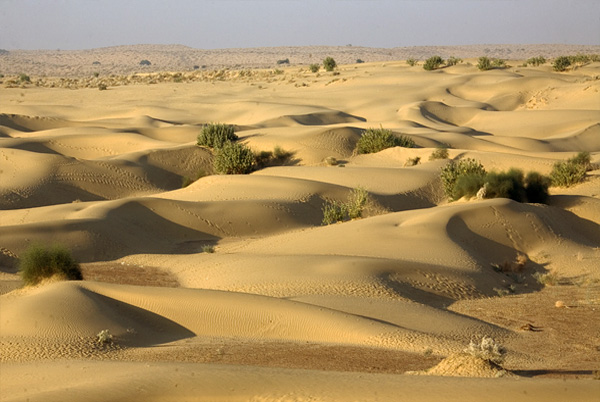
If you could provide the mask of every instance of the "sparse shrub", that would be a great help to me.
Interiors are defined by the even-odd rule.
[[[290,64],[289,58],[285,58],[287,59],[277,60],[277,65]]]
[[[583,152],[580,152],[575,156],[569,159],[568,158],[568,162],[575,164],[580,165],[584,167],[586,171],[590,171],[594,168],[591,162],[591,157],[590,153],[586,151],[581,151]]]
[[[207,253],[211,254],[215,252],[215,248],[213,246],[209,245],[203,245],[202,247],[202,251],[203,253]]]
[[[238,140],[238,136],[234,132],[234,126],[225,124],[216,123],[212,123],[203,126],[197,140],[197,145],[204,146],[215,149],[221,148],[225,143]]]
[[[467,158],[459,161],[451,161],[441,169],[441,178],[445,193],[451,200],[455,199],[456,190],[455,189],[459,177],[469,175],[478,176],[482,178],[487,174],[482,164],[474,159]],[[467,182],[462,185],[467,185]]]
[[[98,84],[98,89],[101,91],[107,90],[108,88],[108,87],[105,83],[102,83]]]
[[[22,73],[19,76],[19,81],[22,83],[30,83],[31,81],[30,77],[26,74]]]
[[[471,198],[476,196],[479,198],[492,198],[487,196],[485,191],[487,184],[485,181],[485,177],[477,173],[468,173],[466,174],[459,175],[454,185],[454,188],[451,199],[456,200],[464,197]],[[484,191],[480,192],[483,187]]]
[[[549,198],[549,193],[548,189],[551,183],[551,179],[549,177],[542,175],[537,172],[529,172],[525,178],[525,191],[527,202],[532,203],[541,203],[546,204]]]
[[[492,67],[499,68],[505,68],[506,66],[506,62],[504,59],[500,59],[496,58],[497,59],[493,59],[492,63]]]
[[[31,245],[24,253],[19,262],[19,270],[23,280],[26,285],[36,285],[42,280],[56,275],[66,280],[81,280],[83,279],[79,265],[71,255],[69,250],[60,246],[55,246],[48,248],[38,245]]]
[[[587,169],[591,166],[590,161],[589,153],[582,152],[576,156],[566,161],[558,162],[554,164],[553,169],[550,174],[551,181],[553,186],[565,187],[569,187],[583,181],[585,177]]]
[[[406,62],[409,66],[413,67],[417,65],[418,63],[418,61],[417,60],[413,58],[410,58],[406,60]]]
[[[362,217],[362,213],[365,206],[368,200],[368,193],[363,187],[359,187],[352,190],[351,191],[348,197],[348,200],[346,204],[346,209],[349,219],[357,219]]]
[[[558,284],[559,280],[557,275],[549,272],[547,273],[543,273],[537,272],[532,275],[532,277],[540,284],[546,286],[554,286]]]
[[[452,56],[446,60],[446,65],[448,66],[452,66],[456,65],[460,63],[462,63],[463,60],[459,58]]]
[[[496,173],[497,172],[490,172],[484,177],[486,191],[485,198],[508,198],[522,203],[525,199],[525,195],[524,176],[522,171],[518,169],[510,169],[509,171]]]
[[[481,56],[483,57],[479,57],[477,67],[479,70],[484,71],[490,70],[492,68],[492,64],[491,60],[487,57],[485,56]]]
[[[428,71],[434,70],[440,67],[444,62],[444,60],[439,56],[432,56],[426,60],[423,66],[424,69]]]
[[[430,161],[435,160],[444,159],[448,159],[449,154],[448,152],[448,148],[446,147],[439,147],[430,155],[429,159]]]
[[[251,149],[243,144],[232,142],[226,142],[217,150],[214,161],[214,169],[217,174],[245,174],[251,172],[254,166],[255,160],[255,156]]]
[[[490,337],[484,336],[479,343],[471,341],[468,347],[463,351],[466,353],[478,358],[500,365],[504,361],[506,350],[503,346]]]
[[[149,60],[145,59],[141,60],[139,64],[143,66],[150,66],[152,64]]]
[[[325,163],[330,166],[334,166],[338,165],[338,162],[336,158],[332,156],[329,156],[324,159]]]
[[[333,58],[331,57],[326,57],[323,61],[323,65],[326,71],[330,72],[334,70],[337,66],[337,64]]]
[[[573,56],[569,56],[569,58],[572,64],[583,65],[589,63],[591,60],[590,56],[583,54],[579,53],[579,54]]]
[[[258,169],[273,165],[281,165],[286,163],[292,157],[293,153],[288,151],[283,150],[280,146],[275,146],[273,151],[262,151],[256,154],[255,155],[255,167]]]
[[[409,137],[402,136],[400,137],[396,137],[391,130],[380,128],[379,129],[369,128],[363,134],[357,143],[356,148],[356,152],[359,154],[375,153],[388,148],[399,146],[409,148],[415,147],[414,141]]]
[[[360,59],[356,59],[356,64],[361,64],[365,62],[363,60],[359,58]]]
[[[540,65],[545,64],[547,60],[542,56],[537,56],[539,57],[534,57],[527,59],[526,64],[529,65],[536,66],[536,67]]]
[[[417,157],[409,158],[407,160],[404,165],[405,166],[415,166],[419,164],[421,159],[418,155]]]
[[[345,204],[337,201],[329,201],[324,204],[322,211],[323,211],[323,218],[322,225],[329,225],[335,223],[340,222],[344,220],[347,213],[347,209]]]
[[[112,344],[114,340],[113,336],[108,329],[104,329],[97,334],[97,343],[101,345],[105,345]]]
[[[553,68],[555,71],[562,72],[567,70],[567,68],[571,66],[571,61],[569,57],[567,56],[559,56],[554,60],[553,64]]]
[[[320,65],[318,64],[311,64],[309,67],[310,71],[313,73],[317,73],[319,70],[320,69]]]
[[[514,261],[505,261],[501,264],[492,264],[492,266],[496,271],[507,274],[508,273],[512,273],[512,274],[521,272],[525,266],[528,261],[528,257],[524,254],[519,253]]]

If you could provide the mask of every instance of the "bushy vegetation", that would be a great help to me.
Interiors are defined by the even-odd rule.
[[[430,155],[429,159],[430,161],[444,159],[448,159],[449,155],[448,148],[443,146],[438,148]]]
[[[525,178],[525,193],[527,202],[532,203],[542,203],[544,204],[548,202],[549,194],[548,189],[551,183],[551,179],[537,172],[529,172]]]
[[[30,83],[31,81],[30,77],[26,74],[22,73],[19,76],[19,81],[22,83]]]
[[[481,56],[483,57],[479,57],[477,67],[479,70],[484,71],[490,70],[492,68],[492,64],[491,60],[487,57],[485,56]]]
[[[333,71],[337,66],[337,64],[333,58],[331,57],[326,57],[323,61],[323,65],[325,70],[329,72]]]
[[[197,140],[197,144],[201,146],[205,146],[210,148],[217,149],[221,148],[225,143],[235,141],[239,138],[234,131],[234,126],[225,124],[215,123],[211,123],[203,126]]]
[[[277,65],[290,64],[289,58],[287,58],[285,59],[277,60]]]
[[[323,207],[323,225],[327,225],[348,220],[357,219],[361,218],[365,207],[369,199],[369,194],[364,188],[360,187],[351,190],[346,202],[332,201],[326,202]]]
[[[23,280],[26,285],[35,285],[44,279],[56,276],[66,280],[81,280],[83,279],[79,264],[75,260],[68,249],[60,246],[46,247],[37,244],[29,247],[24,253],[20,259],[19,264],[19,270]]]
[[[449,199],[454,200],[463,196],[457,187],[457,182],[460,177],[473,176],[470,180],[477,180],[477,177],[481,177],[482,180],[486,173],[486,172],[482,164],[474,159],[467,158],[462,160],[454,161],[453,160],[443,167],[441,171],[441,178],[445,194]],[[467,186],[466,182],[462,184],[462,186]]]
[[[217,174],[243,174],[250,173],[254,166],[255,160],[255,156],[251,149],[246,146],[246,145],[235,142],[226,142],[218,149],[217,149],[214,161],[214,169]]]
[[[559,56],[554,60],[553,64],[553,68],[555,71],[562,72],[567,70],[567,68],[571,66],[571,59],[567,56]]]
[[[356,148],[356,153],[359,154],[375,153],[388,148],[399,146],[409,148],[415,147],[415,143],[410,137],[402,136],[399,137],[395,136],[391,130],[381,128],[377,129],[373,128],[368,128],[363,134],[357,143]]]
[[[463,60],[459,58],[452,56],[446,60],[446,65],[449,66],[453,66],[462,63]]]
[[[506,354],[506,349],[500,344],[490,337],[484,336],[479,343],[471,341],[468,347],[463,351],[466,353],[473,356],[499,365],[503,362]]]
[[[150,66],[152,64],[149,60],[145,59],[141,60],[139,64],[143,66]]]
[[[410,66],[412,67],[417,65],[418,63],[418,61],[417,60],[413,58],[410,58],[406,60],[406,63]]]
[[[432,56],[426,60],[423,66],[424,69],[428,71],[434,70],[440,67],[444,62],[444,60],[439,56]]]
[[[554,164],[553,169],[550,174],[551,181],[553,186],[564,187],[569,187],[581,182],[584,180],[587,171],[592,169],[591,158],[589,152],[580,152],[580,153],[566,161],[558,162]]]
[[[309,67],[310,71],[314,73],[317,73],[319,71],[320,67],[320,65],[318,64],[311,64]]]
[[[526,60],[526,64],[528,65],[537,66],[544,64],[548,61],[542,56],[537,56],[539,57],[533,57]]]
[[[294,154],[292,152],[286,151],[279,146],[275,146],[273,151],[262,151],[255,154],[255,168],[260,169],[269,166],[286,164],[291,158]]]
[[[496,58],[492,60],[492,67],[497,68],[503,68],[507,67],[506,62],[506,60],[497,58]]]

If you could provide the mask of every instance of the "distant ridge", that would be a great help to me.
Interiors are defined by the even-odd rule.
[[[520,60],[535,56],[551,58],[563,55],[582,53],[587,54],[600,53],[600,45],[580,45],[546,44],[534,45],[518,44],[494,45],[488,44],[456,46],[423,46],[384,48],[378,48],[355,46],[304,46],[215,49],[197,49],[181,45],[163,45],[143,44],[117,46],[83,50],[12,50],[6,53],[0,52],[0,72],[4,74],[18,74],[24,72],[31,75],[76,77],[90,75],[96,72],[103,74],[128,74],[140,72],[171,71],[187,71],[197,68],[217,69],[224,68],[268,68],[277,66],[277,60],[288,59],[291,65],[307,65],[313,63],[320,63],[326,56],[331,56],[340,64],[353,64],[359,59],[365,62],[381,62],[413,58],[422,60],[436,54],[444,58],[452,56],[467,58],[484,56],[515,60]],[[150,60],[151,66],[140,66],[140,60]]]

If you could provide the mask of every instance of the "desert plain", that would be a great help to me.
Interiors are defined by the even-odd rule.
[[[524,59],[540,54],[524,45],[504,54],[520,56],[506,61],[509,66],[480,72],[471,53],[459,64],[428,72],[386,52],[384,60],[351,53],[353,48],[325,49],[342,63],[332,72],[311,72],[307,65],[322,56],[323,49],[280,50],[276,57],[289,57],[292,65],[272,65],[274,57],[249,68],[238,53],[235,66],[215,68],[204,54],[205,68],[155,71],[116,69],[126,74],[111,74],[99,49],[91,56],[69,53],[73,66],[49,71],[29,53],[16,64],[0,55],[0,195],[0,401],[398,401],[593,401],[600,395],[600,97],[600,62],[591,62],[557,73],[550,63],[524,67]],[[568,188],[550,187],[548,204],[521,203],[504,198],[447,200],[439,173],[450,160],[429,158],[441,146],[447,147],[450,159],[476,158],[489,171],[521,170],[550,174],[554,164],[586,150],[594,167],[581,183]],[[214,152],[195,143],[202,127],[212,121],[234,125],[240,141],[258,153],[279,148],[289,152],[289,158],[243,175],[213,174]],[[48,280],[36,286],[23,286],[17,270],[19,256],[32,244],[64,244],[81,263],[84,281]],[[392,147],[374,154],[357,154],[354,148],[366,129],[382,127],[415,140],[415,148]],[[323,226],[323,207],[333,201],[344,202],[357,187],[368,191],[369,202],[361,218]],[[502,344],[507,351],[502,369],[459,358],[466,346],[487,336]],[[27,66],[36,66],[28,81],[19,81],[17,73]],[[107,329],[114,342],[100,345],[96,336]],[[106,69],[93,76],[89,66],[97,58]],[[546,58],[574,50],[559,46]],[[497,269],[518,265],[514,273]],[[110,48],[105,54],[127,54]]]

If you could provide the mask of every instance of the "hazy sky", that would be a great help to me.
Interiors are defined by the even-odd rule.
[[[0,49],[80,49],[129,44],[180,44],[203,49],[222,48],[300,45],[348,45],[382,47],[434,45],[545,43],[586,44],[600,44],[600,0],[229,0],[0,0]]]

